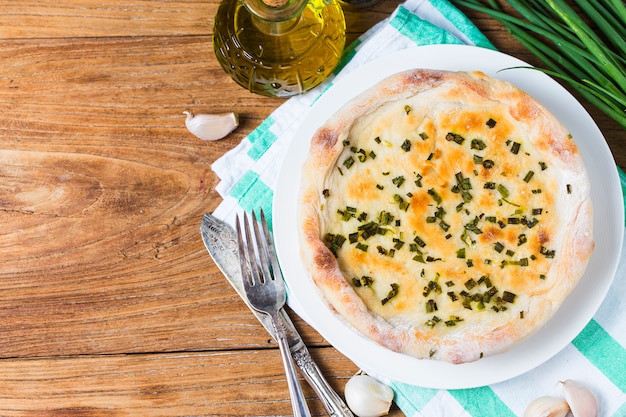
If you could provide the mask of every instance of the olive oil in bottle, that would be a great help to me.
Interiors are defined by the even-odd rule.
[[[213,39],[215,54],[223,69],[240,85],[252,92],[267,96],[286,97],[302,93],[316,86],[329,76],[338,63],[345,44],[345,20],[341,7],[336,0],[223,0],[219,7],[215,19]]]

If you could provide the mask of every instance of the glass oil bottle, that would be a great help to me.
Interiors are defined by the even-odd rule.
[[[223,0],[219,7],[215,18],[213,39],[215,54],[223,69],[240,85],[252,92],[267,96],[287,97],[302,93],[316,86],[329,76],[338,63],[345,45],[345,20],[340,4],[335,0]]]

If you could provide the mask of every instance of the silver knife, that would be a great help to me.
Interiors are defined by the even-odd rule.
[[[273,338],[275,339],[274,331],[268,316],[259,313],[252,309],[248,304],[243,287],[238,253],[236,233],[231,226],[208,213],[204,213],[201,225],[201,233],[203,241],[209,253],[220,270],[231,284],[242,299]],[[355,417],[338,394],[332,389],[311,357],[307,348],[285,310],[281,309],[280,314],[285,327],[292,357],[307,381],[317,394],[329,415],[333,417]]]

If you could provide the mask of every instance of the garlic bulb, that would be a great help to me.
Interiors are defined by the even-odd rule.
[[[189,111],[182,112],[187,116],[185,122],[187,129],[193,134],[199,138],[205,140],[215,140],[222,139],[234,130],[239,124],[238,115],[234,112],[219,114],[203,114],[195,115]]]
[[[568,403],[562,399],[554,397],[543,396],[536,399],[529,404],[524,413],[524,417],[565,417],[570,410]]]
[[[349,379],[346,385],[344,393],[347,404],[354,414],[360,417],[378,417],[388,414],[394,395],[393,391],[387,386],[367,375],[359,373]]]
[[[566,380],[561,382],[565,398],[570,407],[574,417],[597,417],[598,413],[598,407],[596,399],[590,390],[570,380]]]

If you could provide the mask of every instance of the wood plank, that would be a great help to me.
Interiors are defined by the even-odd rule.
[[[200,210],[210,209],[215,197],[211,177],[207,178],[208,164],[236,141],[208,144],[192,137],[185,129],[182,112],[193,103],[192,80],[202,68],[202,63],[194,64],[194,58],[207,40],[203,38],[185,41],[159,55],[164,38],[150,41],[116,39],[76,41],[2,42],[0,53],[5,64],[0,70],[0,79],[4,80],[0,89],[0,136],[5,180],[2,243],[3,272],[10,274],[34,274],[65,269],[64,277],[77,270],[93,275],[99,268],[95,265],[81,265],[92,255],[108,269],[111,263],[122,266],[119,261],[142,258],[155,260],[167,246],[174,246],[181,237],[179,223],[186,224],[189,214],[197,223]],[[25,237],[46,244],[25,246],[18,260],[11,252],[11,248]],[[106,246],[111,239],[121,235],[122,239],[116,247]],[[172,84],[164,85],[158,77],[172,78]],[[181,62],[175,61],[186,54],[193,56]],[[19,235],[9,234],[10,230],[21,230]],[[165,235],[161,241],[155,237],[160,233]]]
[[[131,260],[117,265],[113,262],[108,265],[84,265],[84,273],[63,275],[63,269],[5,275],[0,308],[3,319],[0,323],[0,358],[125,353],[248,349],[265,349],[276,345],[213,265],[200,242],[191,256],[181,255],[180,249],[163,247],[158,258],[147,258],[145,264],[138,269],[137,262]],[[310,346],[325,346],[329,345],[319,334],[291,313],[305,341]],[[180,239],[199,240],[196,236],[189,235]]]
[[[182,1],[178,0],[161,1],[143,0],[122,0],[104,4],[99,0],[66,0],[62,2],[43,2],[36,0],[0,0],[0,14],[2,18],[0,29],[0,39],[82,38],[91,37],[124,37],[208,35],[212,34],[214,20],[218,7],[218,2],[199,0]],[[352,42],[359,35],[390,14],[401,1],[397,0],[386,0],[368,9],[345,9],[348,42]]]
[[[146,416],[188,416],[193,415],[234,416],[265,415],[282,416],[291,415],[288,391],[280,356],[276,349],[270,350],[141,355],[90,356],[67,358],[14,359],[1,361],[0,371],[0,415],[7,417],[58,416]],[[311,349],[312,355],[333,388],[341,394],[347,381],[358,369],[333,348]],[[326,415],[321,404],[310,387],[301,379],[304,392],[314,416]],[[402,416],[397,409],[390,416]]]
[[[28,39],[47,38],[114,36],[135,36],[207,34],[212,26],[212,18],[217,10],[217,3],[199,0],[179,1],[157,1],[143,0],[104,2],[97,0],[68,0],[61,2],[43,2],[35,0],[22,0],[18,1],[4,0],[0,3],[0,13],[3,23],[0,27],[0,37],[5,39],[16,38]]]

